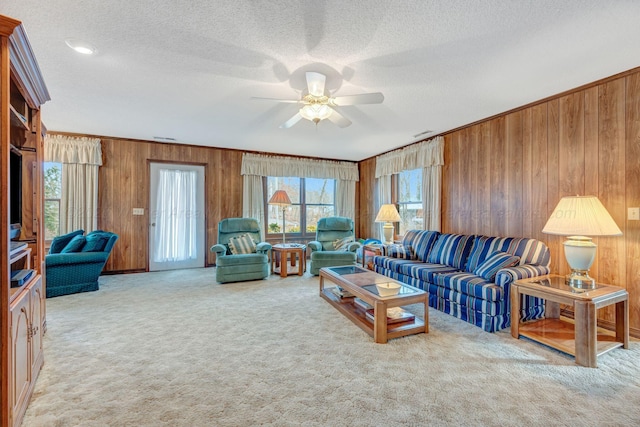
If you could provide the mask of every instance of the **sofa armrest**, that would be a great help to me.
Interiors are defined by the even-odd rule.
[[[322,251],[322,244],[318,241],[310,241],[307,246],[310,248],[311,252],[318,251]]]
[[[356,252],[362,245],[361,243],[357,242],[353,242],[348,245],[348,249],[346,249],[350,252]]]
[[[58,266],[62,266],[86,264],[92,264],[105,263],[111,252],[77,252],[75,253],[64,253],[50,254],[45,256],[45,264],[47,268],[50,268]]]
[[[256,252],[259,253],[266,254],[272,249],[272,245],[267,242],[261,242],[257,244],[256,248]]]
[[[210,249],[210,251],[216,253],[217,258],[218,257],[226,255],[227,249],[224,245],[220,244],[215,244],[217,245],[213,245]]]
[[[515,281],[521,279],[545,275],[550,273],[549,267],[536,265],[523,265],[521,266],[506,268],[499,270],[496,275],[495,282],[498,285],[503,287],[514,282]]]

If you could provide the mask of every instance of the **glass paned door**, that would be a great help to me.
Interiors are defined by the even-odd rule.
[[[150,203],[149,252],[149,271],[174,269],[204,267],[204,166],[156,163],[151,163],[150,174]]]

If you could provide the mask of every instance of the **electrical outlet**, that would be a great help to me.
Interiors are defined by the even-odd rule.
[[[640,207],[631,207],[633,208],[628,208],[628,220],[640,220]]]
[[[133,215],[144,215],[144,208],[133,208]]]

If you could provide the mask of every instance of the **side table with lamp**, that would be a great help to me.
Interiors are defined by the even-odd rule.
[[[593,196],[562,197],[544,228],[543,233],[569,236],[563,244],[566,258],[572,272],[565,277],[557,275],[540,276],[534,279],[521,279],[514,282],[511,287],[511,333],[514,338],[523,336],[574,356],[577,364],[589,367],[597,367],[597,356],[618,347],[628,348],[629,336],[629,320],[628,293],[624,288],[600,284],[589,276],[589,270],[596,256],[596,246],[588,236],[616,236],[622,234],[615,222],[599,200]],[[545,318],[524,323],[520,323],[520,305],[523,296],[536,297],[545,300]],[[597,329],[597,310],[615,304],[615,333]],[[570,305],[574,311],[574,322],[560,318],[560,304]]]

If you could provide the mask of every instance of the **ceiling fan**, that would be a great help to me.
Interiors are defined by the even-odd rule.
[[[378,92],[344,96],[333,97],[325,94],[325,89],[326,75],[316,72],[306,72],[307,92],[300,100],[293,100],[255,97],[251,99],[259,99],[287,103],[293,103],[303,105],[295,115],[278,127],[286,129],[290,128],[303,118],[312,121],[317,125],[321,120],[327,119],[342,128],[349,126],[352,122],[337,111],[334,107],[362,104],[373,104],[382,103],[384,99],[383,93]]]

